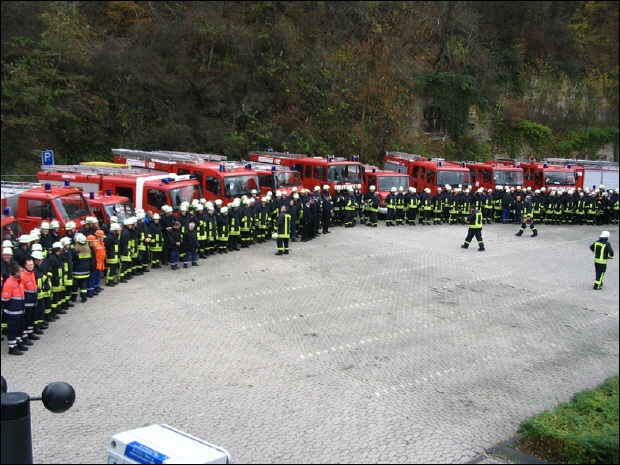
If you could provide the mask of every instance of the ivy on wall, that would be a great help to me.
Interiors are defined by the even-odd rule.
[[[478,95],[475,79],[469,75],[460,75],[452,73],[438,73],[422,78],[421,79],[421,88],[426,94],[428,98],[433,100],[434,105],[441,107],[442,118],[453,139],[458,140],[466,131],[469,112],[471,105],[476,102]]]

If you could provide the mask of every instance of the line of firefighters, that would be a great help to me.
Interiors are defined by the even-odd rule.
[[[618,224],[620,204],[618,190],[606,190],[604,184],[593,190],[571,189],[542,189],[533,191],[529,188],[497,187],[493,190],[480,188],[474,192],[469,188],[452,188],[447,184],[444,189],[439,188],[435,195],[431,196],[429,188],[418,194],[412,186],[406,193],[402,188],[392,188],[386,199],[387,212],[386,219],[386,226],[401,224],[466,224],[470,204],[473,203],[482,212],[484,223],[520,224],[526,196],[531,196],[533,219],[536,223],[551,224],[578,224],[599,225]]]

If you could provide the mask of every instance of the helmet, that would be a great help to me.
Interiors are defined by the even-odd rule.
[[[413,193],[415,192],[415,188],[411,186],[410,186],[408,190],[409,190],[409,192]]]
[[[295,186],[292,187],[292,192],[297,192],[298,190],[299,189]]]
[[[222,205],[223,201],[220,199],[216,199],[215,201],[215,205],[220,206],[218,205]]]
[[[32,251],[31,256],[34,259],[44,260],[44,256],[42,251]]]
[[[262,196],[264,197],[261,197],[261,202],[267,202],[267,200],[268,200],[266,196]]]
[[[42,251],[42,245],[38,243],[32,245],[32,251]]]
[[[128,218],[123,221],[123,225],[127,226],[132,224],[131,218]]]
[[[13,251],[12,248],[6,247],[2,249],[2,254],[5,255],[3,254],[13,255]]]
[[[99,229],[95,231],[95,236],[99,237],[103,237],[105,236],[105,232],[102,230]]]
[[[136,213],[136,217],[139,221],[139,219],[143,219],[145,218],[145,214],[140,212],[141,213]]]
[[[110,219],[110,223],[118,223],[118,217],[116,216],[111,216]]]
[[[369,188],[370,191],[374,191],[376,188],[376,186],[375,185],[371,185]]]
[[[3,248],[8,247],[13,247],[13,244],[11,240],[5,240],[2,242],[2,246]]]
[[[91,224],[95,221],[93,221],[93,217],[89,216],[87,218],[86,216],[85,223],[87,224]],[[66,226],[65,227],[66,229]]]
[[[314,188],[314,191],[318,191],[320,190],[320,186],[316,185]]]
[[[158,213],[154,213],[152,219],[154,220],[158,220],[160,219],[160,215]]]
[[[222,207],[220,211],[222,214],[226,214],[228,211],[228,207]]]
[[[499,185],[497,185],[496,188],[496,190],[503,190],[503,186]]]
[[[389,190],[392,192],[396,192],[396,187],[393,187]]]
[[[61,242],[54,242],[52,245],[52,249],[62,249],[63,246],[62,246]]]
[[[120,224],[118,223],[112,223],[110,226],[110,231],[113,232],[119,231],[121,228]]]
[[[76,223],[72,221],[70,221],[65,224],[65,230],[69,230],[77,228],[76,227]]]
[[[362,185],[361,184],[357,184],[356,187],[357,189],[361,189],[362,187]]]
[[[294,199],[299,199],[299,194],[297,193],[296,192],[293,196]]]
[[[18,241],[21,244],[28,244],[31,242],[31,238],[30,235],[25,234],[21,236],[20,237]]]
[[[46,221],[43,221],[41,224],[41,229],[50,229],[50,223]]]
[[[610,236],[610,232],[608,231],[603,231],[600,236],[600,238],[609,238]]]
[[[53,220],[50,224],[50,228],[53,229],[58,228],[60,227],[60,223],[56,220]]]
[[[87,237],[83,234],[79,233],[81,234],[76,234],[75,239],[77,243],[82,244],[86,244],[87,242]]]
[[[97,237],[94,235],[89,235],[87,236],[86,237],[87,241],[93,241],[97,240]]]
[[[326,185],[323,186],[324,191],[325,190],[329,190],[330,186],[326,184]]]
[[[404,191],[404,187],[403,186],[399,186],[399,191],[402,191],[400,192]]]
[[[30,234],[30,240],[33,241],[40,239],[41,234],[39,230],[35,228],[35,229],[32,230]]]

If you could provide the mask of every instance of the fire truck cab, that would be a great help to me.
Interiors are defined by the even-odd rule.
[[[22,235],[26,234],[25,230],[19,221],[15,217],[10,215],[10,210],[8,207],[3,209],[1,220],[2,230],[2,240],[10,240],[14,242]]]
[[[248,162],[245,166],[257,173],[259,182],[261,195],[265,195],[270,191],[274,193],[279,190],[283,195],[288,196],[294,192],[294,187],[298,192],[303,186],[299,172],[283,165],[279,165],[257,162]]]
[[[378,213],[383,215],[387,214],[386,199],[390,193],[392,188],[396,188],[398,190],[402,187],[405,193],[409,191],[409,175],[390,170],[382,170],[375,166],[365,165],[365,177],[367,189],[370,189],[371,186],[375,186],[375,191],[379,193],[380,200]]]
[[[566,164],[552,164],[545,161],[540,162],[532,161],[527,162],[517,161],[508,161],[504,163],[508,166],[514,166],[523,169],[525,188],[529,187],[534,190],[543,188],[572,189],[583,188],[583,166],[575,166],[570,163]]]
[[[524,178],[523,169],[519,166],[511,166],[499,161],[488,161],[484,162],[465,162],[465,166],[470,170],[470,182],[475,192],[481,187],[486,190],[490,188],[494,190],[498,186],[515,188],[524,187]]]
[[[328,184],[330,193],[334,194],[336,185],[342,190],[359,186],[365,191],[364,167],[357,156],[352,156],[350,160],[340,157],[329,156],[325,157],[311,157],[305,154],[294,154],[266,151],[268,152],[251,152],[250,161],[286,166],[299,172],[302,181],[303,187],[312,191],[316,185],[322,187]]]
[[[225,202],[230,202],[245,195],[250,197],[253,190],[260,189],[257,173],[249,169],[244,163],[227,161],[227,157],[222,155],[192,153],[188,152],[162,151],[143,151],[127,149],[112,149],[115,162],[129,165],[133,167],[161,173],[174,173],[178,175],[189,175],[195,178],[200,185],[205,199],[210,201],[221,200]]]
[[[470,172],[464,165],[447,162],[441,158],[428,159],[419,155],[409,154],[401,152],[386,152],[384,159],[384,169],[406,173],[410,179],[410,185],[414,187],[419,192],[425,188],[429,188],[433,196],[439,188],[444,188],[447,184],[453,188],[466,186],[470,184]]]
[[[2,181],[2,208],[4,213],[17,219],[27,234],[37,227],[44,221],[57,221],[62,229],[68,221],[74,221],[79,229],[87,216],[91,216],[92,212],[85,198],[80,190],[74,187],[68,187],[63,185],[55,186],[50,183],[42,184],[38,183],[10,182]]]

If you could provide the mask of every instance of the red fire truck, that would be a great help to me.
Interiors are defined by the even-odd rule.
[[[511,166],[498,161],[491,162],[465,162],[465,167],[469,169],[470,173],[470,183],[475,191],[481,187],[486,190],[490,188],[494,190],[498,186],[515,188],[524,186],[524,178],[523,169],[518,166]],[[453,164],[463,166],[457,162],[447,162]]]
[[[583,179],[584,171],[583,166],[573,165],[569,163],[565,164],[552,164],[545,161],[538,162],[534,161],[514,161],[502,161],[505,165],[517,167],[523,169],[524,175],[524,185],[534,190],[543,188],[570,189],[583,188]],[[490,164],[495,162],[486,162]]]
[[[136,208],[141,208],[147,211],[160,212],[163,205],[169,205],[177,212],[182,202],[192,202],[192,200],[201,198],[201,189],[197,181],[189,176],[179,176],[173,173],[163,174],[155,174],[123,167],[72,165],[43,165],[42,170],[38,174],[38,181],[52,184],[63,185],[67,183],[86,192],[98,193],[103,192],[131,199]]]
[[[283,195],[288,196],[292,193],[295,187],[298,191],[304,186],[299,172],[283,165],[276,165],[258,162],[247,162],[246,167],[256,172],[259,182],[261,195],[265,195],[270,191],[274,193],[279,190]]]
[[[60,228],[64,228],[65,224],[70,221],[76,222],[78,229],[87,216],[91,217],[92,213],[87,201],[80,190],[75,187],[68,187],[64,185],[54,186],[50,183],[45,184],[21,182],[10,182],[2,181],[2,212],[8,217],[12,216],[18,220],[26,233],[30,233],[35,228],[39,228],[43,221],[58,221]]]
[[[464,165],[447,162],[441,158],[436,158],[430,159],[413,154],[409,154],[402,152],[387,152],[384,156],[384,169],[389,170],[406,173],[410,179],[410,186],[415,187],[418,193],[425,188],[429,188],[432,196],[436,193],[438,189],[449,185],[454,188],[460,185],[462,187],[470,184],[470,172]]]
[[[392,188],[396,188],[398,190],[402,187],[405,193],[409,191],[409,177],[407,174],[390,170],[382,170],[375,166],[369,165],[365,165],[365,175],[366,185],[368,189],[372,186],[375,186],[375,191],[379,193],[380,203],[378,213],[383,215],[387,214],[386,199],[390,193]]]
[[[258,190],[260,187],[257,173],[253,171],[240,162],[227,161],[227,157],[222,155],[167,151],[144,151],[125,149],[112,149],[115,162],[129,165],[133,167],[161,173],[175,173],[179,175],[191,175],[199,182],[205,199],[212,201],[219,200],[230,202],[245,195],[250,197],[252,190]]]
[[[359,186],[365,192],[364,166],[359,161],[358,156],[352,156],[352,160],[347,160],[343,157],[311,157],[305,154],[295,154],[276,152],[252,152],[249,160],[275,165],[283,165],[299,172],[304,187],[312,191],[317,184],[322,189],[324,185],[329,185],[331,194],[335,194],[335,186],[345,190],[350,187],[355,188]]]

